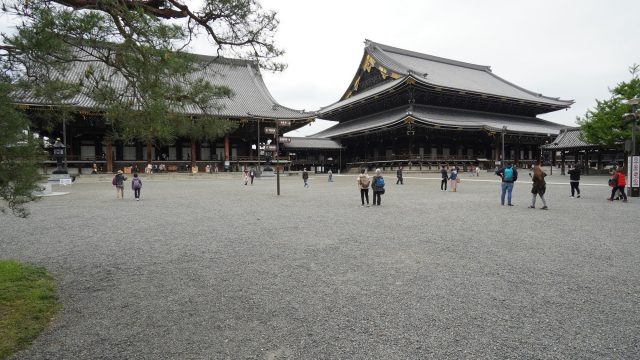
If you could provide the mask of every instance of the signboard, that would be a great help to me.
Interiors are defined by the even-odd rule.
[[[640,156],[631,156],[629,162],[630,166],[629,173],[630,171],[629,177],[631,185],[631,187],[640,187]]]
[[[276,122],[278,126],[282,127],[286,127],[291,126],[291,121],[289,120],[277,120]]]
[[[264,147],[266,151],[276,151],[277,149],[276,145],[265,145],[265,147]]]
[[[276,128],[269,127],[265,127],[264,130],[265,134],[275,134],[277,130]]]
[[[279,140],[280,143],[291,143],[291,138],[289,137],[280,137]]]

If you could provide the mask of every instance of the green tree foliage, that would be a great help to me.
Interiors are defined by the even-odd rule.
[[[23,20],[15,35],[3,36],[7,73],[29,93],[51,104],[73,103],[74,97],[80,91],[96,102],[110,122],[112,138],[128,141],[136,139],[147,144],[172,142],[177,135],[182,135],[185,122],[195,124],[189,135],[203,140],[212,134],[224,134],[234,127],[228,121],[212,120],[216,99],[233,95],[228,88],[212,84],[195,75],[197,69],[208,66],[207,61],[184,52],[196,35],[205,35],[220,55],[254,60],[265,69],[282,70],[284,66],[274,60],[284,52],[274,46],[273,35],[278,25],[275,12],[264,11],[255,0],[204,0],[200,9],[193,9],[189,1],[97,0],[5,0],[2,8]],[[83,65],[84,75],[69,74],[71,63]]]
[[[0,211],[5,213],[8,207],[16,216],[27,217],[29,212],[25,205],[35,199],[33,192],[39,189],[38,181],[42,178],[38,172],[39,163],[43,160],[43,151],[40,142],[34,138],[32,134],[28,132],[29,123],[23,114],[15,110],[9,96],[12,90],[11,85],[6,81],[0,83],[0,134]]]
[[[623,114],[631,112],[631,106],[624,103],[625,100],[640,97],[640,65],[635,65],[630,68],[631,78],[629,81],[619,83],[612,90],[610,88],[611,98],[604,100],[596,100],[596,105],[594,109],[588,110],[583,118],[578,118],[576,122],[580,123],[583,140],[590,143],[606,145],[612,145],[631,138],[631,124],[623,119]]]

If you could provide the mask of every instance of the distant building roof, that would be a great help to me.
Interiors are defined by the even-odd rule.
[[[402,107],[340,123],[312,136],[322,138],[337,138],[360,135],[369,132],[403,126],[408,122],[413,122],[436,128],[464,130],[483,130],[500,132],[505,125],[509,133],[556,135],[565,126],[534,117],[528,117],[463,110],[428,106],[417,105],[413,107]]]
[[[292,109],[281,105],[272,97],[264,82],[257,64],[251,61],[201,55],[196,55],[203,65],[200,69],[192,74],[192,78],[202,78],[215,86],[226,86],[231,90],[233,95],[229,98],[225,97],[219,98],[207,113],[222,117],[237,118],[245,118],[249,117],[275,119],[306,119],[315,117],[315,113]],[[89,68],[97,75],[103,74],[109,79],[113,87],[125,92],[127,87],[124,79],[119,73],[115,73],[102,62],[96,61],[91,55],[85,54],[83,61],[74,62],[64,75],[66,79],[79,81],[84,78]],[[65,103],[81,108],[98,109],[100,105],[87,95],[90,90],[86,89],[79,94]],[[41,99],[27,95],[17,97],[17,102],[21,104],[38,105],[56,105],[46,103]],[[203,113],[202,109],[193,106],[189,106],[179,112],[196,115]]]
[[[282,146],[287,149],[314,149],[331,150],[335,150],[342,149],[342,147],[338,141],[325,138],[307,137],[292,137],[290,143],[283,143]]]
[[[568,150],[581,149],[596,148],[600,148],[603,146],[588,143],[580,139],[581,135],[581,131],[579,127],[573,128],[567,128],[562,130],[560,134],[556,137],[552,143],[543,145],[540,147],[544,150]]]

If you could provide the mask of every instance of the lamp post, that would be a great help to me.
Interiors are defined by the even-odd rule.
[[[505,159],[506,161],[505,152],[505,135],[507,130],[507,126],[503,126],[501,136],[502,134],[502,144],[501,159],[502,157],[501,166],[504,167],[505,165]]]
[[[636,152],[636,140],[638,113],[638,106],[640,103],[640,98],[636,98],[625,101],[626,103],[632,106],[632,113],[627,113],[622,116],[624,120],[631,122],[632,126],[631,151],[630,157],[628,163],[628,171],[631,191],[630,192],[631,197],[640,197],[640,158]]]

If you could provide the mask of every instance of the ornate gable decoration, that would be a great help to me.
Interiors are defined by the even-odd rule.
[[[399,78],[402,76],[391,71],[381,65],[376,66],[376,61],[374,57],[367,53],[366,53],[356,76],[352,82],[348,90],[343,97],[342,100],[347,99],[360,92],[392,79],[394,80]]]

